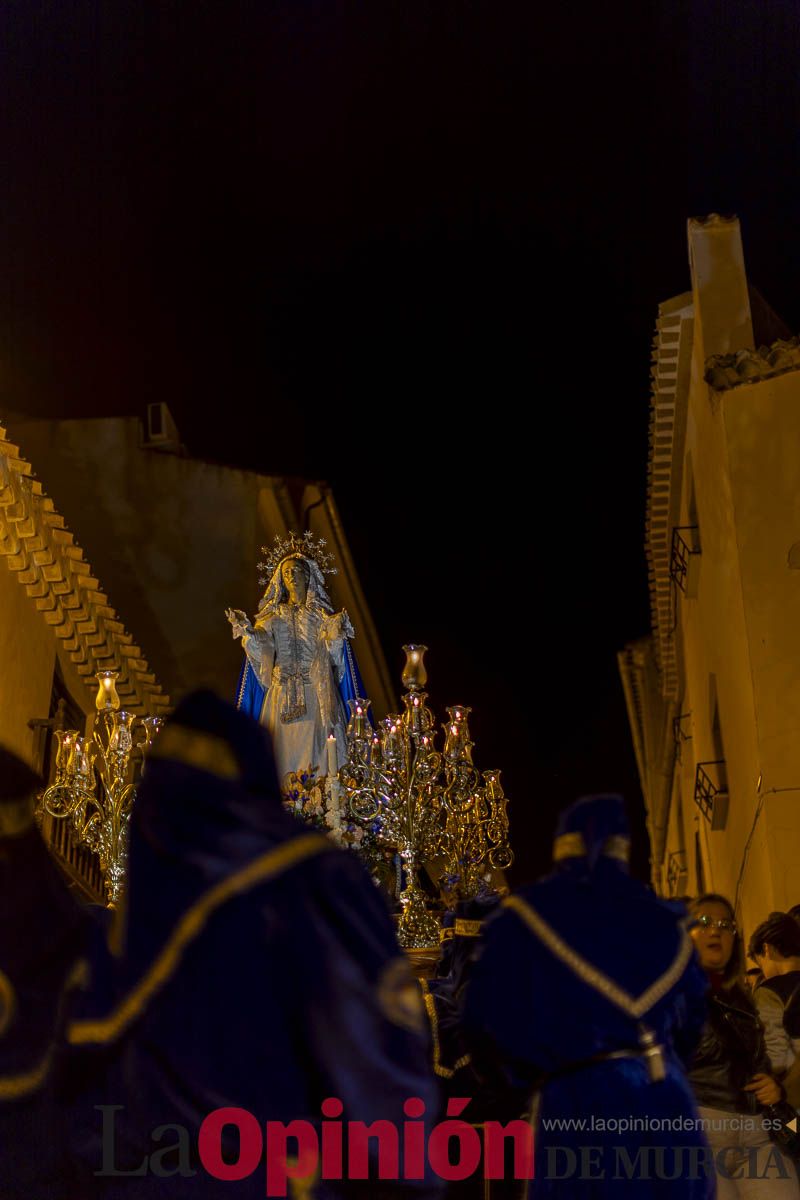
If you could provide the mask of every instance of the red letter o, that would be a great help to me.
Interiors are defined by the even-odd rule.
[[[200,1128],[198,1138],[198,1149],[201,1162],[206,1171],[215,1178],[228,1181],[241,1180],[251,1175],[259,1165],[263,1150],[263,1138],[261,1128],[256,1118],[244,1108],[226,1107],[215,1110],[205,1118]],[[240,1145],[239,1160],[234,1164],[226,1163],[222,1157],[222,1134],[225,1125],[235,1125],[239,1131]]]

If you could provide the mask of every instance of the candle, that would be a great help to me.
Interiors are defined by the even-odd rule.
[[[392,715],[388,715],[382,723],[383,727],[382,736],[382,749],[384,760],[388,763],[398,758],[400,748],[398,734],[399,717]]]
[[[329,735],[327,742],[327,767],[328,777],[332,784],[338,773],[338,766],[337,743],[334,735]]]

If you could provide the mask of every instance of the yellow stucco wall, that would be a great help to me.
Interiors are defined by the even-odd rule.
[[[677,764],[666,852],[681,848],[675,796],[682,795],[682,834],[693,893],[699,889],[695,858],[696,833],[702,847],[706,887],[740,900],[739,915],[747,932],[772,911],[800,903],[800,571],[789,560],[800,562],[800,512],[800,373],[791,373],[724,392],[714,393],[702,379],[702,347],[696,347],[688,414],[681,524],[691,524],[690,497],[695,497],[701,549],[696,598],[678,595],[677,615],[683,714],[691,714],[683,726],[692,739],[682,745],[681,762]],[[713,730],[715,696],[730,799],[726,829],[713,831],[693,802],[696,763],[717,759],[720,747]]]
[[[695,764],[719,759],[720,749],[712,728],[716,701],[730,800],[726,829],[713,831],[692,800],[684,806],[685,840],[693,843],[698,829],[706,860],[706,885],[733,898],[743,851],[752,824],[759,771],[755,712],[732,491],[728,471],[728,448],[723,405],[703,380],[704,354],[700,339],[695,343],[689,401],[681,524],[691,524],[690,499],[694,488],[701,550],[696,598],[677,597],[685,684],[681,711],[691,714],[691,741],[681,769],[681,794],[693,798]]]
[[[74,664],[18,580],[16,573],[9,571],[4,560],[0,560],[0,744],[6,746],[37,768],[41,765],[37,760],[38,734],[27,725],[30,718],[48,718],[56,659],[65,685],[71,697],[87,716],[93,712],[95,684],[79,674]]]
[[[14,574],[8,568],[4,560],[0,560],[0,684],[0,743],[34,765],[35,735],[28,725],[30,717],[48,717],[55,660],[55,639]]]
[[[745,878],[746,896],[763,895],[762,909],[781,909],[800,902],[800,569],[791,548],[800,542],[800,373],[792,372],[750,385],[744,385],[724,394],[723,409],[727,435],[730,479],[747,629],[763,807]]]

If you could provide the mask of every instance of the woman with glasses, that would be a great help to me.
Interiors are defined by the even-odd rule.
[[[795,1166],[770,1139],[763,1109],[783,1098],[782,1089],[770,1072],[763,1031],[749,991],[741,981],[744,967],[741,940],[731,904],[721,895],[708,893],[695,900],[690,907],[692,939],[710,985],[708,1017],[700,1043],[691,1062],[689,1075],[717,1170],[717,1200],[766,1197],[770,1200],[796,1200],[800,1193]]]

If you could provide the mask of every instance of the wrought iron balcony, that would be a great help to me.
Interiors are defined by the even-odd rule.
[[[105,905],[107,899],[102,870],[97,856],[85,846],[80,843],[69,825],[64,822],[59,822],[45,814],[42,823],[42,834],[51,850],[78,891],[96,905]]]
[[[675,746],[675,759],[678,763],[682,763],[682,746],[684,742],[692,740],[692,734],[686,730],[692,726],[685,726],[684,722],[690,722],[692,713],[683,713],[673,719],[673,738]]]
[[[700,552],[698,537],[698,526],[673,527],[670,561],[670,577],[687,598],[696,595],[697,569]]]
[[[688,867],[686,851],[674,851],[669,854],[667,865],[667,882],[670,896],[678,896],[684,894],[688,885]]]
[[[712,830],[720,830],[726,827],[729,797],[724,759],[697,763],[695,777],[694,801],[710,825]]]

